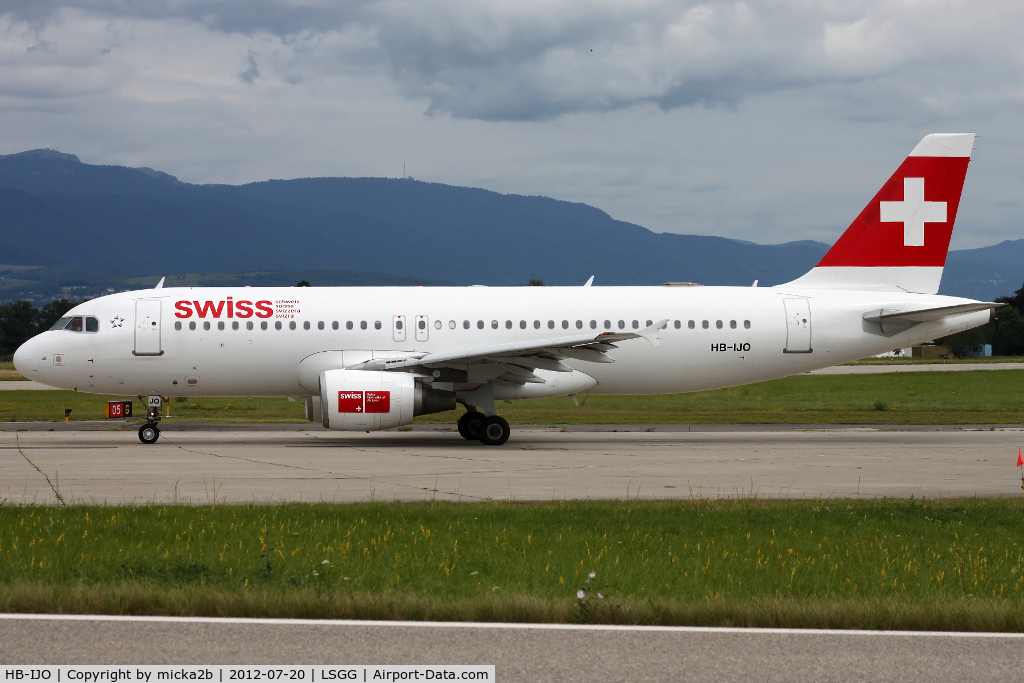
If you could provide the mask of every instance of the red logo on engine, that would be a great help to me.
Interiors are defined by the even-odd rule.
[[[390,391],[338,391],[338,413],[390,413]]]
[[[367,391],[365,394],[365,413],[390,413],[390,391]]]
[[[359,391],[339,391],[338,398],[339,402],[338,413],[360,413],[364,412],[363,407],[363,392]]]

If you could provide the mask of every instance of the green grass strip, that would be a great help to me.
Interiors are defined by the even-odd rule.
[[[947,501],[788,501],[584,502],[456,504],[446,503],[248,506],[0,507],[0,611],[391,619],[1024,631],[1023,502],[1004,498]]]

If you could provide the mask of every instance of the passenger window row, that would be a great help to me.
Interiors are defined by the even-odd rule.
[[[82,328],[82,317],[60,319],[51,329],[73,329],[80,332]],[[614,325],[612,320],[604,320],[601,326],[604,330],[627,330],[627,320],[618,320]],[[90,317],[86,319],[86,331],[93,332],[98,331],[98,321],[94,318]],[[628,324],[629,329],[638,330],[641,326],[641,320],[632,320]],[[476,320],[476,328],[481,330],[488,326],[484,320]],[[489,328],[496,330],[501,326],[497,320],[490,320]],[[226,330],[226,321],[216,321],[217,330]],[[715,320],[715,329],[723,329],[725,325],[724,320]],[[570,328],[570,321],[562,320],[560,324],[561,329],[566,330]],[[599,326],[597,320],[589,320],[589,328],[597,330]],[[462,325],[463,329],[472,329],[471,320],[463,320]],[[519,329],[528,329],[528,320],[519,320]],[[706,330],[710,328],[710,320],[701,320],[701,328]],[[737,320],[728,320],[729,329],[737,329],[738,325]],[[231,321],[231,330],[240,330],[240,321]],[[549,319],[546,323],[547,329],[556,329],[556,322]],[[535,329],[542,329],[541,320],[534,320],[531,326]],[[513,321],[507,319],[504,323],[504,329],[513,329]],[[585,323],[581,320],[575,320],[575,329],[583,329]],[[297,330],[297,322],[293,320],[288,322],[288,329]],[[674,320],[673,325],[674,329],[682,329],[682,320]],[[197,330],[197,321],[189,321],[188,330]],[[210,330],[212,326],[210,321],[202,321],[203,330]],[[254,330],[254,321],[246,321],[245,330]],[[283,329],[283,321],[274,321],[274,329],[279,330]],[[354,323],[348,320],[345,324],[345,330],[354,330]],[[692,330],[696,328],[696,322],[688,319],[687,328]],[[261,321],[260,329],[265,330],[269,329],[269,321]],[[304,321],[301,326],[306,330],[311,330],[311,321]],[[448,324],[449,329],[457,329],[457,322],[451,319]],[[362,331],[368,329],[367,321],[360,321],[359,327]],[[325,330],[326,326],[324,321],[318,321],[316,329]],[[383,327],[381,321],[374,321],[374,330],[379,330]],[[332,321],[331,326],[332,330],[340,329],[339,321]],[[751,329],[750,320],[743,320],[743,329]],[[442,321],[436,320],[434,324],[435,329],[442,330]],[[181,321],[175,321],[175,330],[181,330],[183,326]],[[420,320],[418,325],[421,330],[426,328],[426,321]],[[644,327],[650,327],[654,322],[648,319],[644,323]],[[396,321],[396,329],[402,330],[402,321]]]

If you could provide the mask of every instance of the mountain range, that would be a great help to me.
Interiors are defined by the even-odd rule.
[[[217,282],[245,279],[246,284],[285,284],[304,278],[315,284],[453,284],[518,285],[536,277],[550,284],[581,284],[595,274],[595,285],[644,285],[686,280],[708,285],[771,285],[789,281],[810,269],[830,247],[810,240],[770,246],[718,237],[655,232],[614,218],[595,207],[538,196],[513,195],[402,178],[315,178],[264,181],[242,185],[190,184],[153,169],[84,164],[76,156],[51,150],[34,150],[0,157],[0,264],[0,298],[48,296],[51,290],[87,294],[98,287],[121,289],[166,275],[222,273]],[[949,252],[941,293],[984,299],[1012,293],[1024,280],[1024,239],[984,248]]]

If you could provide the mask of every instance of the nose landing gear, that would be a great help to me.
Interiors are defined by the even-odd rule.
[[[156,443],[160,434],[157,424],[160,420],[159,412],[162,404],[162,397],[158,396],[148,396],[147,407],[146,423],[141,426],[138,432],[139,439],[143,443],[149,445]]]

